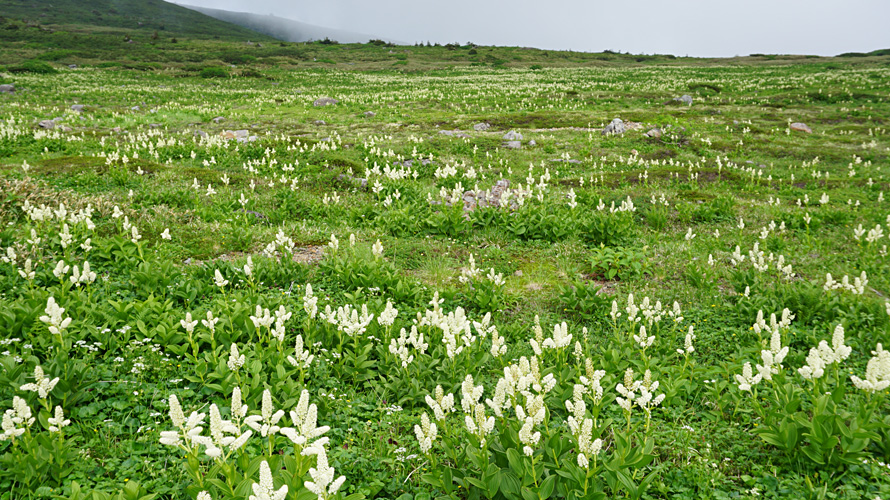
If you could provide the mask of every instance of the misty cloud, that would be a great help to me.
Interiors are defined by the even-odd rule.
[[[406,0],[178,0],[177,3],[260,14],[270,14],[320,26],[364,33],[407,42],[471,42],[487,45],[531,46],[547,49],[569,49],[583,51],[617,50],[634,53],[654,53],[697,56],[727,56],[767,53],[832,55],[845,52],[890,48],[890,3],[885,0],[809,0],[749,0],[744,2],[719,0],[693,0],[616,2],[553,0],[549,2],[514,0],[509,2],[486,0],[452,0],[445,2]]]

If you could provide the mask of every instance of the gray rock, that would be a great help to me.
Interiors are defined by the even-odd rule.
[[[51,130],[55,128],[56,124],[54,121],[50,120],[43,120],[38,123],[38,127],[45,129]]]
[[[691,96],[687,95],[683,95],[680,97],[674,98],[673,101],[677,101],[687,105],[690,106],[693,104],[693,99]]]
[[[623,121],[619,118],[615,118],[603,129],[602,133],[603,135],[614,134],[621,134],[626,131],[626,127]]]
[[[200,130],[196,130],[194,134],[195,136],[206,137],[209,135],[205,132]]]
[[[85,106],[81,104],[74,104],[76,105],[72,105],[71,108],[72,110],[78,112],[82,112],[85,108]]]
[[[478,123],[473,126],[474,130],[478,132],[486,131],[490,129],[490,125],[487,123],[481,122],[483,123]]]
[[[249,130],[241,129],[243,130],[238,130],[234,131],[235,137],[236,138],[248,138],[249,134]]]
[[[367,111],[362,114],[366,117],[372,117],[376,116],[376,113],[372,111]]]
[[[799,131],[807,133],[812,133],[812,129],[807,125],[805,123],[795,122],[790,125],[790,129],[795,131]]]
[[[663,134],[662,130],[658,128],[654,128],[645,133],[645,135],[651,138],[661,138]]]
[[[120,133],[122,131],[121,127],[113,127],[115,128],[111,129],[111,132],[116,133]]]
[[[150,123],[149,126],[151,128],[160,128],[162,125],[158,123]]]
[[[335,99],[328,97],[323,97],[318,99],[313,102],[313,106],[318,107],[322,107],[339,103],[339,101]]]
[[[506,133],[503,137],[504,140],[509,141],[521,141],[523,138],[522,134],[512,130],[510,132]]]
[[[140,106],[134,106],[130,108],[132,111],[138,111],[140,110]]]
[[[62,125],[58,128],[62,131],[65,132],[69,132],[73,130],[72,128],[64,125]]]
[[[12,84],[2,84],[4,85],[0,85],[0,93],[14,93],[16,89],[14,85]]]
[[[465,133],[462,132],[457,130],[443,130],[438,132],[440,133],[438,134],[445,135],[451,137],[465,138],[469,138],[470,136]]]
[[[213,118],[211,121],[218,124],[225,120],[225,118],[221,116],[220,116]]]
[[[321,126],[326,125],[326,122],[322,120],[317,120],[313,122],[314,125],[318,125]]]
[[[508,141],[504,143],[504,147],[510,149],[520,149],[521,147],[521,141]]]
[[[536,141],[533,139],[534,140],[530,140],[528,143],[529,146],[533,147],[537,145]]]
[[[68,69],[77,69],[78,66],[75,64],[71,64],[67,66],[70,68]]]
[[[557,159],[552,159],[549,161],[557,163],[563,163],[563,162],[571,164],[579,164],[583,163],[580,160],[574,159],[565,160],[561,158]]]

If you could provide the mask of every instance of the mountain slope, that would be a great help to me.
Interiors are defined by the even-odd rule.
[[[302,42],[327,38],[343,43],[364,43],[379,37],[371,35],[317,26],[285,18],[268,15],[263,15],[192,6],[183,4],[183,6],[219,20],[238,25],[270,36],[282,40],[292,42]]]
[[[193,10],[160,0],[0,0],[0,16],[48,26],[79,30],[99,27],[152,33],[156,31],[165,36],[176,36],[196,38],[205,38],[266,40],[270,38],[244,27],[222,21]]]

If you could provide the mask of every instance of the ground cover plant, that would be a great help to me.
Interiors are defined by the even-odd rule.
[[[393,71],[284,67],[261,63],[129,69],[93,61],[73,69],[48,59],[53,72],[3,72],[0,78],[16,90],[0,95],[0,498],[289,498],[499,498],[886,498],[890,493],[890,353],[890,301],[887,103],[890,67],[878,57],[736,65],[695,62],[660,66],[546,67],[439,66]],[[443,60],[463,47],[422,48]],[[362,45],[317,48],[348,57]],[[602,133],[615,117],[625,131]]]

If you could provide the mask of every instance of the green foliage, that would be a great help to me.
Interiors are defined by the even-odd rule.
[[[229,78],[229,73],[225,68],[219,67],[205,67],[199,73],[200,78]]]
[[[52,66],[44,61],[36,60],[28,60],[16,65],[14,65],[7,67],[7,71],[11,73],[23,73],[46,74],[55,74],[59,72]]]

